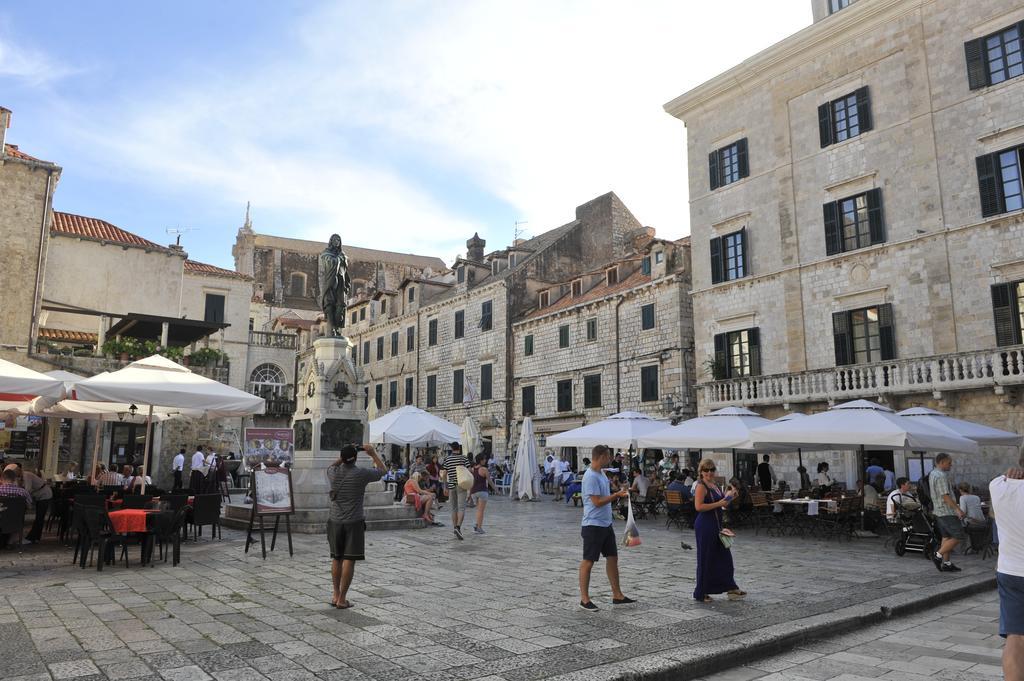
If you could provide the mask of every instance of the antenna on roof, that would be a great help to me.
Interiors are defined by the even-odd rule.
[[[165,232],[170,235],[175,235],[176,239],[175,245],[180,246],[180,239],[182,234],[190,232],[195,230],[196,228],[189,227],[179,228],[166,228]]]
[[[513,245],[525,234],[525,230],[521,230],[521,226],[528,224],[528,221],[520,221],[518,220],[514,222],[514,232]]]

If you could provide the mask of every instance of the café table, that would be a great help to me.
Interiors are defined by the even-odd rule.
[[[791,536],[797,533],[803,534],[804,524],[809,522],[811,517],[816,516],[822,506],[833,512],[837,509],[837,499],[813,499],[805,497],[801,498],[780,499],[773,502],[775,509],[781,514],[780,521],[780,530],[784,531],[788,529]],[[798,513],[797,509],[802,507],[806,508],[803,513]],[[791,509],[789,513],[784,512],[787,507]]]

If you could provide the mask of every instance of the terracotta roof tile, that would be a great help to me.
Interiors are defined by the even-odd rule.
[[[97,334],[78,331],[71,331],[59,329],[44,328],[40,328],[38,336],[40,340],[48,340],[70,342],[90,343],[95,344],[97,341]]]
[[[4,150],[5,154],[15,158],[43,163],[50,163],[50,162],[39,159],[20,151],[18,146],[13,144],[4,144]]]
[[[533,319],[589,302],[601,299],[619,292],[631,289],[651,281],[651,276],[642,272],[642,270],[637,270],[629,276],[615,284],[609,286],[606,280],[579,296],[566,295],[545,307],[536,309],[526,315],[524,319]]]
[[[250,278],[240,273],[222,268],[212,265],[191,260],[186,260],[184,266],[186,271],[193,272],[199,274],[205,274],[243,279]]]
[[[131,233],[103,220],[62,212],[54,211],[52,232],[72,236],[133,246],[166,252],[170,249]]]

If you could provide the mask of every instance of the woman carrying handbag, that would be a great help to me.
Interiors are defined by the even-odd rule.
[[[707,603],[712,602],[711,594],[727,593],[729,600],[739,599],[747,595],[735,583],[733,562],[730,547],[734,537],[732,531],[721,526],[722,509],[728,506],[734,498],[732,487],[724,495],[715,482],[716,463],[710,459],[703,459],[699,465],[699,480],[695,488],[694,499],[695,509],[698,513],[694,526],[696,539],[697,559],[696,585],[693,595],[695,600]]]

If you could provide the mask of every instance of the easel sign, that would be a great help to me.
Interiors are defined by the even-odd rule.
[[[250,495],[253,501],[245,548],[245,554],[254,542],[252,534],[258,517],[262,554],[265,560],[267,552],[265,538],[264,516],[273,516],[275,520],[270,551],[274,550],[281,517],[284,516],[288,541],[289,555],[293,555],[292,537],[290,527],[290,516],[294,511],[294,503],[290,470],[283,467],[270,467],[252,470]]]

